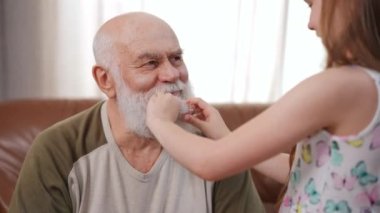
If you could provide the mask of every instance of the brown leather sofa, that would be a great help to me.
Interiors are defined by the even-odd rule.
[[[38,133],[47,127],[55,123],[89,107],[100,100],[84,99],[37,99],[35,100],[17,100],[0,102],[0,213],[7,212],[8,207],[23,160],[32,142]],[[232,130],[264,110],[268,105],[248,104],[219,104],[215,106],[219,109],[227,124]],[[273,212],[273,207],[282,186],[270,179],[254,171],[252,171],[254,181],[268,212]]]

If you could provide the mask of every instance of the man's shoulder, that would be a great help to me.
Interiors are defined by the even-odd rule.
[[[67,134],[71,132],[71,131],[78,132],[82,128],[85,126],[92,126],[96,125],[101,124],[100,113],[101,103],[99,103],[87,109],[69,117],[56,123],[42,131],[39,135],[38,137],[45,136],[43,137],[47,137],[50,135],[55,135],[55,136],[63,134]]]
[[[55,151],[60,152],[64,151],[67,152],[76,152],[76,155],[81,155],[89,152],[93,149],[105,143],[105,137],[103,132],[100,111],[101,111],[102,101],[89,108],[54,124],[41,132],[36,138],[31,147],[40,151],[47,150],[54,153]],[[84,150],[76,150],[79,148]]]

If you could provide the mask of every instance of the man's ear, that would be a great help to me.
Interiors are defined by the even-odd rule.
[[[100,89],[108,98],[115,98],[116,96],[116,86],[111,74],[109,71],[98,65],[94,65],[92,69],[92,73],[93,77],[97,84]]]

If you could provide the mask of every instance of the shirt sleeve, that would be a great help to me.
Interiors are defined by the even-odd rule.
[[[217,182],[215,183],[213,191],[213,213],[235,213],[237,212],[242,213],[265,213],[265,209],[258,193],[253,183],[250,172],[247,171]]]
[[[48,141],[50,137],[43,136],[45,137],[38,137],[33,143],[25,159],[16,184],[16,187],[13,193],[9,209],[9,213],[27,212],[34,213],[68,212],[72,212],[70,196],[66,184],[68,170],[70,166],[70,162],[68,161],[64,152],[59,152],[52,148],[50,144],[57,145],[57,141]]]
[[[68,184],[68,177],[70,172],[73,168],[73,164],[81,157],[102,145],[106,143],[105,135],[102,130],[101,115],[100,111],[103,103],[102,101],[92,107],[52,126],[46,129],[37,136],[27,154],[22,166],[11,201],[10,206],[9,213],[27,212],[30,213],[60,213],[73,212],[73,203],[71,199]]]

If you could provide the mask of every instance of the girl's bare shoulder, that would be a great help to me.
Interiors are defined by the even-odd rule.
[[[360,67],[356,66],[341,66],[337,67],[329,68],[313,76],[305,81],[312,86],[315,85],[323,90],[330,91],[330,92],[337,91],[337,92],[341,91],[344,93],[359,92],[365,90],[368,85],[372,80],[370,76]]]

